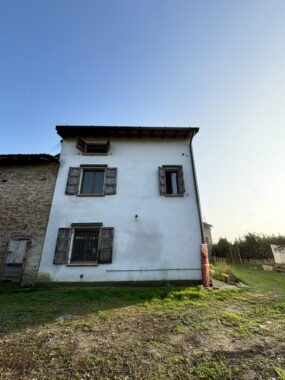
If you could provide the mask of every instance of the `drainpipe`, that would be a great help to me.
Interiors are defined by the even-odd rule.
[[[208,255],[208,251],[206,242],[204,232],[202,217],[200,200],[198,188],[197,177],[196,172],[193,152],[192,145],[192,141],[195,134],[195,132],[194,132],[191,138],[189,146],[190,150],[190,156],[192,167],[194,183],[196,198],[197,205],[200,224],[201,240],[201,262],[202,282],[204,287],[209,287],[211,284],[209,265]]]

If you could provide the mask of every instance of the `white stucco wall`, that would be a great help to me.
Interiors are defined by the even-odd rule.
[[[118,281],[194,280],[201,280],[200,246],[201,238],[197,205],[189,149],[189,139],[128,139],[112,138],[108,156],[85,156],[75,148],[76,140],[71,138],[63,141],[60,162],[60,166],[43,251],[39,272],[39,280],[48,274],[53,281],[85,282]],[[113,263],[87,267],[72,267],[64,265],[53,265],[54,252],[59,228],[70,227],[71,223],[89,223],[91,222],[102,222],[105,227],[114,227]],[[65,194],[65,190],[69,167],[76,167],[83,164],[102,164],[118,168],[117,194],[101,197],[80,197]],[[185,186],[185,197],[165,197],[159,195],[158,167],[162,165],[183,165]],[[81,280],[80,274],[85,275]]]

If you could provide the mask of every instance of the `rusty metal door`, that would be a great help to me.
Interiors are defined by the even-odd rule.
[[[16,237],[14,238],[10,238],[8,244],[2,270],[1,276],[1,280],[5,280],[20,281],[21,280],[26,256],[30,243],[30,239],[22,237]]]

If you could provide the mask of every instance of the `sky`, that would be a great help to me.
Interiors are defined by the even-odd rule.
[[[213,224],[212,234],[216,242],[220,236],[233,240],[249,232],[285,235],[285,0],[97,0],[0,0],[0,153],[59,153],[61,139],[55,132],[55,125],[65,124],[96,125],[192,126],[201,128],[193,143],[203,217],[209,223]]]

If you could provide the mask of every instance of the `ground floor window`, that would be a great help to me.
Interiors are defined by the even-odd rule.
[[[75,229],[74,232],[73,246],[72,249],[71,262],[98,262],[98,249],[99,233],[99,229],[93,230]]]
[[[53,263],[57,265],[63,264],[70,265],[89,265],[108,264],[112,263],[113,244],[114,232],[114,227],[103,227],[102,223],[72,223],[70,229],[69,227],[59,228]]]

